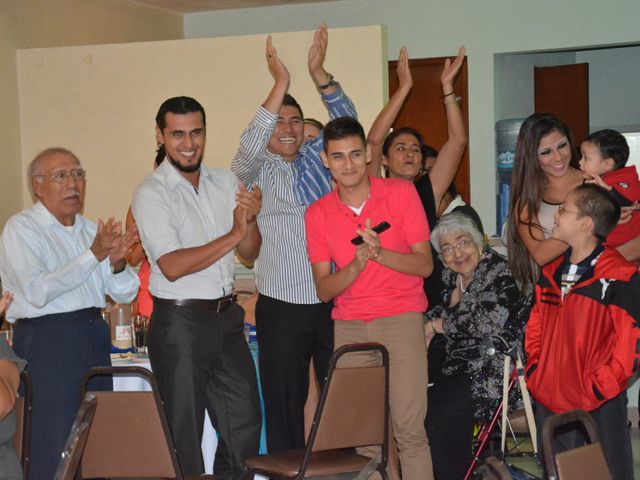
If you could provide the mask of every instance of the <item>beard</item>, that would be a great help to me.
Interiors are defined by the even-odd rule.
[[[201,165],[203,159],[201,155],[195,164],[189,165],[183,165],[178,162],[173,158],[167,154],[167,157],[173,166],[180,171],[184,173],[192,173],[198,171]]]

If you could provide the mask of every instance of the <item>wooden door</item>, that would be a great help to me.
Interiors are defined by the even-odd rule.
[[[546,67],[534,67],[534,96],[535,112],[545,112],[554,114],[564,121],[571,128],[577,148],[589,134],[589,100],[588,63]]]
[[[412,127],[422,133],[426,143],[439,150],[447,139],[447,125],[440,78],[445,59],[450,57],[424,59],[414,59],[409,61],[413,79],[413,87],[393,125],[394,129],[406,126]],[[469,156],[468,149],[466,149],[454,182],[456,188],[466,202],[470,203]],[[468,136],[467,69],[466,57],[454,85],[456,95],[463,97],[460,104]],[[390,96],[398,89],[398,82],[396,72],[397,61],[392,61],[388,63],[389,75],[389,94]]]

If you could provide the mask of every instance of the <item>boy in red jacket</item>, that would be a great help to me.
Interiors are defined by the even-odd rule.
[[[583,184],[568,194],[556,215],[552,237],[567,243],[570,247],[565,254],[544,267],[536,289],[536,301],[526,329],[525,347],[528,355],[526,374],[528,387],[536,402],[536,417],[539,439],[544,420],[551,415],[577,409],[588,410],[597,425],[601,444],[614,479],[633,479],[633,464],[627,421],[627,382],[638,367],[640,359],[640,281],[636,267],[629,263],[614,249],[602,243],[619,219],[620,207],[604,188],[591,184]],[[584,443],[581,433],[574,429],[557,437],[556,447],[558,451],[574,448]]]
[[[626,166],[629,156],[629,146],[624,136],[617,131],[609,129],[593,132],[581,145],[582,157],[580,161],[580,167],[587,177],[587,183],[595,183],[607,189],[621,207],[630,206],[636,202],[640,201],[640,180],[635,166]],[[607,237],[607,242],[613,246],[619,246],[637,237],[640,227],[640,211],[635,210],[632,214],[630,221],[616,226]]]

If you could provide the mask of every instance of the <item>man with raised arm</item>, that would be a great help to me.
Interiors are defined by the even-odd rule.
[[[231,167],[244,184],[258,183],[263,190],[263,207],[257,218],[263,241],[261,251],[255,265],[256,282],[259,293],[256,309],[256,319],[260,358],[260,375],[265,407],[268,452],[273,453],[304,446],[304,422],[303,409],[308,391],[310,357],[314,360],[318,380],[324,379],[333,347],[333,327],[330,316],[331,305],[320,301],[317,295],[305,247],[304,214],[310,199],[305,196],[303,190],[294,188],[300,178],[310,181],[313,195],[320,196],[331,190],[331,177],[321,162],[322,132],[317,138],[304,143],[303,113],[294,98],[287,94],[291,77],[268,36],[266,47],[267,65],[274,79],[274,84],[265,101],[240,139],[240,145]],[[308,57],[309,73],[332,118],[356,115],[354,106],[331,75],[323,68],[328,42],[327,26],[323,24],[315,33]]]
[[[198,475],[204,472],[201,445],[206,408],[219,437],[214,466],[215,479],[236,480],[242,477],[245,459],[258,454],[261,421],[257,382],[254,364],[243,333],[244,311],[235,302],[232,289],[234,277],[234,251],[247,260],[255,258],[260,247],[260,237],[256,224],[256,216],[260,208],[260,190],[256,185],[250,193],[230,171],[202,166],[206,135],[205,111],[200,103],[189,97],[173,97],[161,104],[156,117],[156,140],[165,149],[166,160],[138,186],[133,199],[132,210],[151,269],[149,288],[154,301],[148,340],[150,360],[164,403],[183,475]]]

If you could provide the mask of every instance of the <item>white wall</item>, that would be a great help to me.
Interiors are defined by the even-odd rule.
[[[207,131],[206,164],[228,168],[237,149],[240,136],[274,84],[265,62],[265,35],[107,45],[22,50],[18,52],[19,98],[22,159],[22,173],[35,154],[46,147],[58,145],[69,148],[77,154],[88,173],[85,215],[94,219],[113,216],[124,219],[135,187],[152,169],[155,147],[155,116],[160,105],[166,98],[182,95],[192,96],[201,102],[207,113]],[[328,70],[342,73],[339,80],[360,107],[358,111],[364,125],[368,127],[382,106],[387,88],[383,83],[386,71],[384,30],[379,26],[332,30],[333,49],[345,52],[344,56],[333,56],[326,61]],[[291,90],[308,114],[326,120],[327,114],[307,71],[307,50],[313,39],[313,31],[275,34],[272,41],[292,75]],[[25,193],[23,205],[31,205],[30,197]]]
[[[590,50],[576,53],[576,63],[589,63],[589,81],[590,125],[592,131],[604,128],[613,128],[623,130],[632,129],[638,131],[640,127],[640,46],[622,48]]]
[[[522,0],[495,0],[491,1],[465,0],[342,0],[344,1],[190,14],[185,16],[185,36],[189,38],[313,29],[321,20],[326,20],[330,27],[382,24],[388,27],[388,48],[392,57],[403,44],[408,47],[410,55],[415,58],[434,57],[454,54],[458,45],[465,44],[468,48],[471,191],[473,204],[480,212],[488,230],[492,230],[495,222],[494,159],[494,54],[501,53],[553,50],[640,42],[640,2],[636,0],[620,0],[604,3],[600,0],[541,0],[534,2]]]

